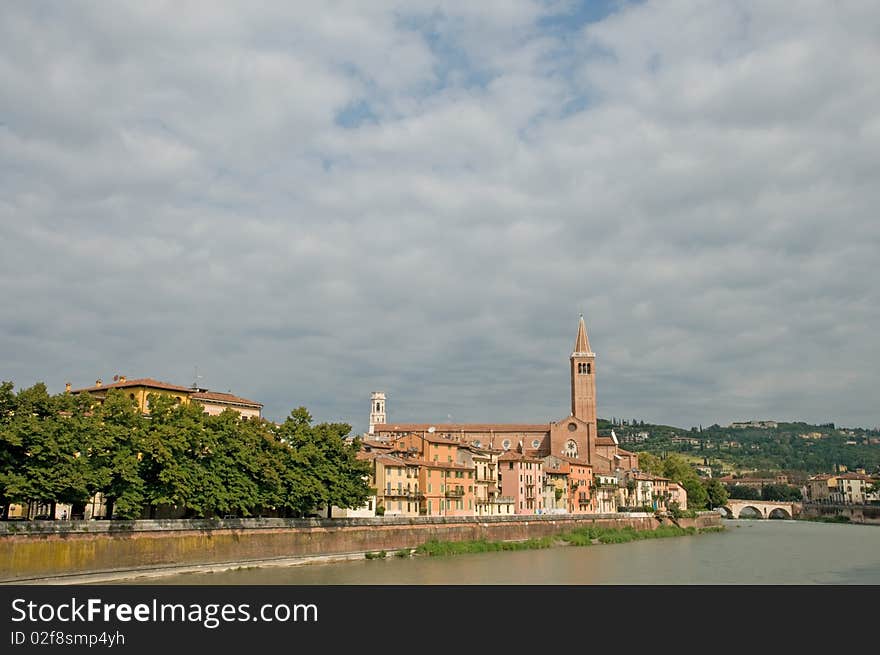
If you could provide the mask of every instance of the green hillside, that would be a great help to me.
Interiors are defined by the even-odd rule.
[[[600,434],[609,434],[612,428],[623,447],[636,452],[645,451],[662,456],[674,452],[683,454],[693,461],[705,461],[726,472],[738,470],[788,470],[808,473],[831,472],[838,466],[844,466],[849,470],[864,468],[869,472],[880,468],[880,430],[860,428],[840,428],[833,424],[813,425],[802,422],[764,422],[771,427],[723,427],[717,424],[707,427],[699,426],[686,429],[663,425],[656,425],[633,419],[611,421],[600,419],[598,423]]]

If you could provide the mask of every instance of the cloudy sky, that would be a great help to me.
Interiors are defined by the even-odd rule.
[[[371,390],[386,390],[391,421],[547,421],[569,413],[568,359],[582,311],[597,358],[599,414],[680,425],[769,418],[874,426],[880,424],[880,221],[880,5],[870,1],[529,1],[441,2],[246,2],[219,9],[215,2],[32,2],[7,4],[0,22],[0,377],[24,387],[43,380],[53,392],[122,374],[190,385],[198,366],[199,385],[263,401],[267,417],[280,420],[295,406],[306,405],[318,420],[343,420],[365,430]]]

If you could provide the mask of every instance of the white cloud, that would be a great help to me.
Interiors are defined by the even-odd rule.
[[[338,3],[306,7],[268,2],[218,10],[212,3],[64,5],[44,14],[26,4],[7,11],[0,29],[0,277],[0,335],[10,347],[1,376],[22,385],[44,378],[53,389],[119,372],[187,383],[196,364],[208,385],[263,400],[274,419],[303,403],[320,418],[346,419],[363,429],[367,394],[377,387],[389,392],[391,416],[405,420],[544,420],[567,412],[567,359],[578,311],[585,311],[600,366],[599,412],[689,425],[759,417],[880,424],[872,394],[878,375],[869,359],[880,299],[871,267],[878,251],[876,171],[880,149],[877,10],[868,4],[813,4],[796,12],[784,3],[649,2],[623,5],[604,19],[564,29],[565,3],[502,2],[491,8],[450,3]]]

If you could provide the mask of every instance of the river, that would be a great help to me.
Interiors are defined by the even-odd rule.
[[[725,520],[725,532],[588,547],[564,547],[542,550],[483,553],[443,557],[389,558],[385,560],[363,560],[283,567],[250,568],[211,573],[191,573],[135,581],[139,584],[326,585],[351,584],[408,584],[425,585],[448,584],[575,584],[579,585],[628,584],[698,585],[703,584],[880,584],[880,527],[777,520]]]

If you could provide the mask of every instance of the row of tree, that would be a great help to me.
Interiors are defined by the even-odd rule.
[[[369,497],[368,465],[356,458],[360,443],[347,439],[351,426],[341,423],[314,424],[306,408],[297,408],[280,426],[262,419],[243,419],[232,409],[211,417],[197,404],[178,404],[170,396],[150,395],[148,417],[139,411],[134,401],[118,390],[110,390],[101,405],[88,395],[49,394],[42,383],[15,393],[12,382],[0,383],[0,502],[6,519],[10,503],[85,504],[99,491],[108,502],[108,514],[123,518],[152,517],[160,506],[183,508],[187,517],[207,517],[230,514],[245,516],[263,513],[281,516],[301,516],[320,507],[357,507]]]
[[[786,502],[799,502],[803,499],[801,490],[796,486],[784,484],[770,484],[764,485],[760,488],[739,484],[741,485],[727,485],[727,490],[730,498],[736,499],[747,500],[781,501]]]

